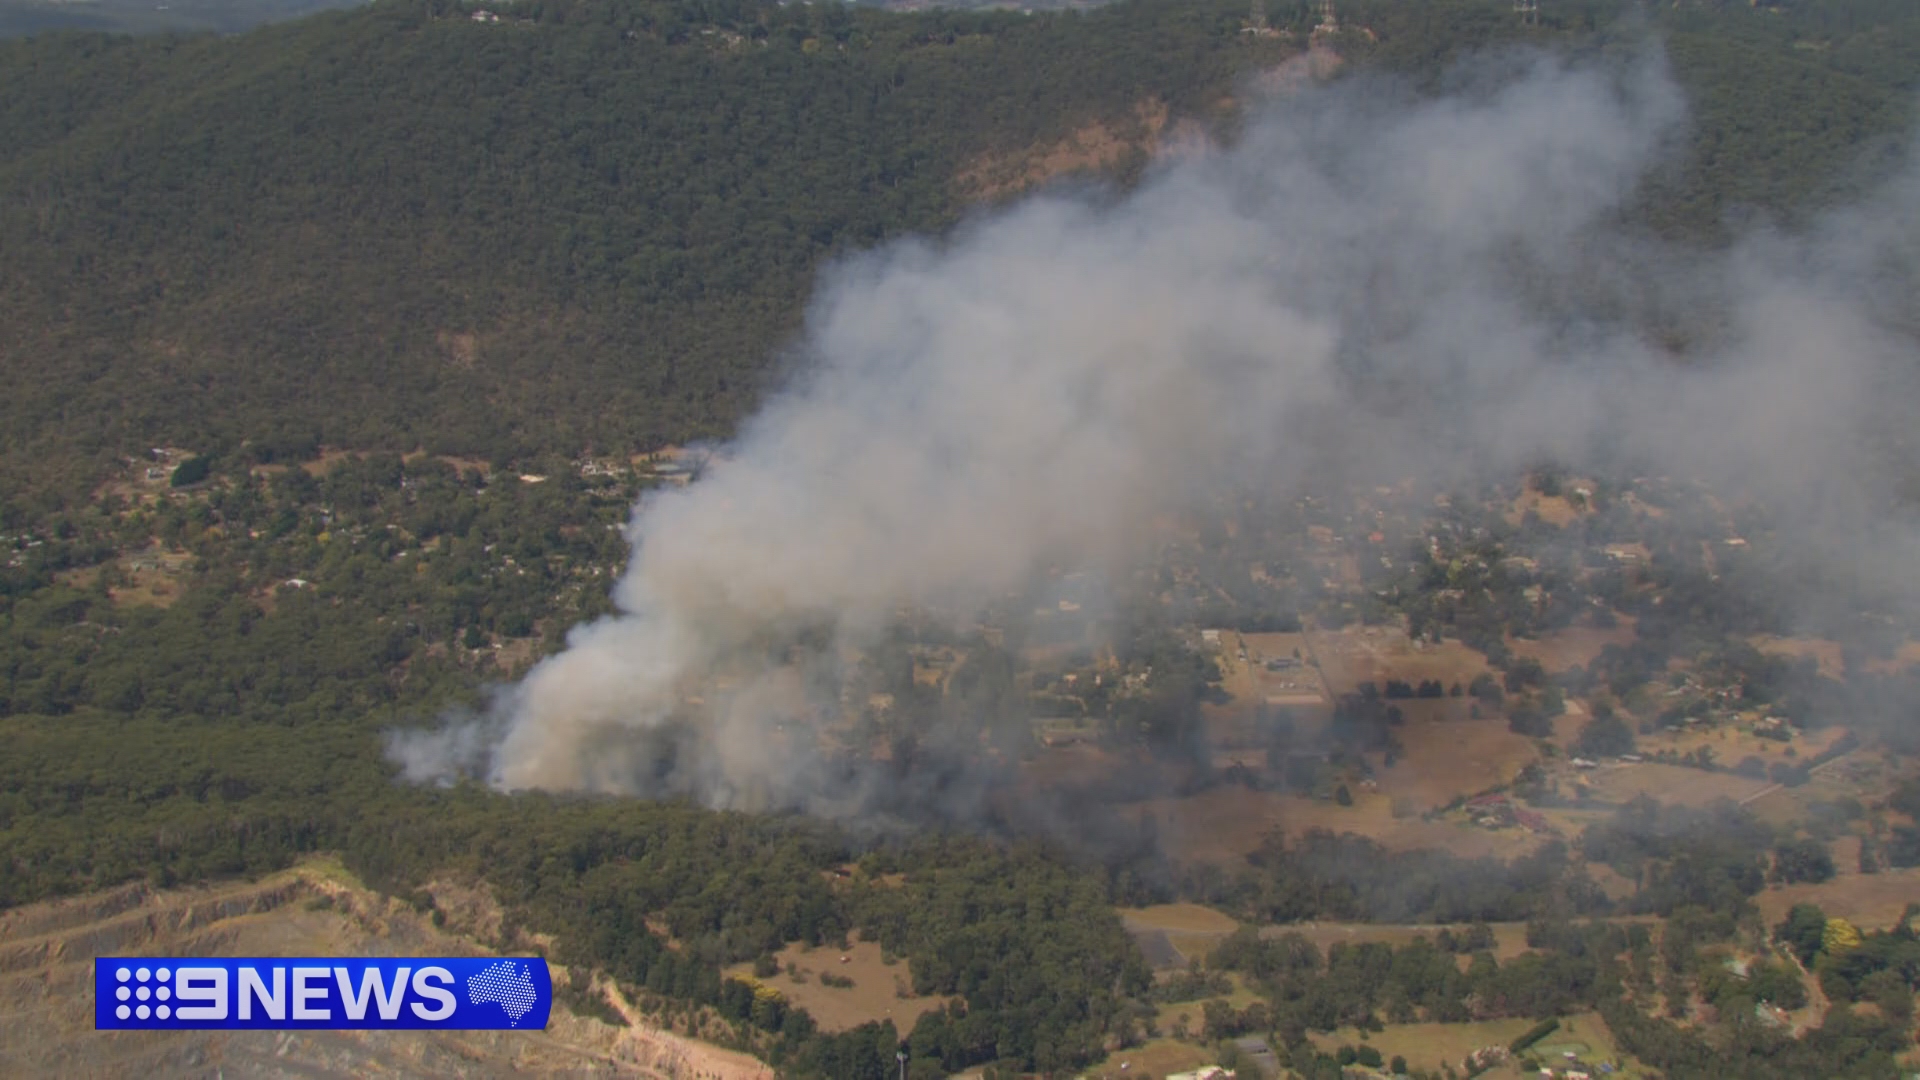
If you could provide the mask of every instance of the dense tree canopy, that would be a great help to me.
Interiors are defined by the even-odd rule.
[[[1095,122],[1129,151],[1096,163],[1123,178],[1141,166],[1156,110],[1231,133],[1220,112],[1244,76],[1300,50],[1305,38],[1243,35],[1244,3],[1137,0],[1087,13],[888,13],[837,5],[537,0],[486,22],[452,0],[389,0],[230,37],[52,35],[0,44],[0,314],[10,329],[0,347],[0,475],[79,488],[113,457],[156,444],[273,455],[322,444],[519,457],[546,450],[629,449],[728,431],[763,388],[770,357],[796,331],[815,272],[830,257],[904,232],[942,229],[988,189],[1020,180],[1031,153]],[[1903,127],[1920,19],[1896,4],[1824,0],[1769,13],[1688,4],[1664,13],[1672,62],[1699,111],[1690,148],[1648,188],[1643,213],[1660,228],[1710,232],[1738,205],[1781,214],[1845,176],[1862,140]],[[1614,48],[1622,39],[1621,4],[1600,0],[1556,10],[1543,27],[1523,28],[1494,0],[1355,1],[1336,46],[1359,60],[1432,78],[1467,50],[1522,40]],[[1313,24],[1312,5],[1274,5],[1273,23],[1299,31]]]

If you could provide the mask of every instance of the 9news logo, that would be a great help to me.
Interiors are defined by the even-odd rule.
[[[213,959],[100,958],[95,960],[96,1030],[262,1029],[424,1029],[457,1030],[544,1029],[552,1001],[550,976],[543,958],[296,959],[289,958]]]

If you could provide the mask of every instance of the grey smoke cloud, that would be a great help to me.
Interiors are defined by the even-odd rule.
[[[412,780],[475,770],[496,787],[690,796],[713,806],[858,814],[882,779],[826,761],[818,732],[832,715],[839,667],[909,607],[962,623],[1051,567],[1118,568],[1149,550],[1155,522],[1200,509],[1224,472],[1283,494],[1306,479],[1419,474],[1440,480],[1497,474],[1551,455],[1565,462],[1618,454],[1860,516],[1876,510],[1882,469],[1857,437],[1914,348],[1889,319],[1907,313],[1884,276],[1911,252],[1914,184],[1906,181],[1804,235],[1759,234],[1725,252],[1674,251],[1614,225],[1621,208],[1685,127],[1684,102],[1657,53],[1603,64],[1505,56],[1458,92],[1424,101],[1364,77],[1262,105],[1235,146],[1164,163],[1135,190],[1047,193],[969,222],[946,238],[899,241],[829,271],[810,314],[795,374],[692,486],[649,493],[631,517],[632,562],[614,594],[620,614],[573,630],[566,645],[476,716],[393,737],[390,751]],[[1676,359],[1645,328],[1670,316],[1709,330],[1705,344]],[[1863,558],[1853,531],[1809,542],[1834,558]],[[1874,548],[1910,568],[1911,546]]]

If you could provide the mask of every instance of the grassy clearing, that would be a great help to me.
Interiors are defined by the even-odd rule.
[[[1605,630],[1592,627],[1570,627],[1527,639],[1508,637],[1506,644],[1516,655],[1538,660],[1548,672],[1562,672],[1576,666],[1589,666],[1608,645],[1629,645],[1635,638],[1634,619],[1630,616],[1619,616],[1614,627]]]
[[[1761,652],[1791,659],[1810,657],[1816,661],[1821,676],[1838,679],[1844,676],[1845,668],[1839,643],[1831,640],[1805,637],[1783,637],[1761,634],[1749,638],[1749,642]]]
[[[1217,999],[1211,996],[1188,1001],[1163,1004],[1156,1011],[1155,1030],[1163,1034],[1173,1033],[1183,1017],[1186,1029],[1193,1036],[1203,1035],[1205,1002]],[[1263,999],[1238,975],[1229,975],[1232,986],[1231,992],[1218,997],[1235,1010],[1241,1010]]]
[[[1324,951],[1334,944],[1385,943],[1402,947],[1421,935],[1432,941],[1441,929],[1446,928],[1458,934],[1467,929],[1467,924],[1424,925],[1315,922],[1262,927],[1262,937],[1273,937],[1288,933],[1299,933]],[[1521,922],[1490,923],[1495,936],[1494,954],[1503,961],[1526,951],[1526,924]]]
[[[848,949],[810,948],[792,944],[775,955],[781,970],[776,976],[754,980],[779,990],[790,1002],[807,1010],[824,1031],[845,1031],[866,1022],[891,1019],[902,1032],[910,1030],[921,1014],[945,1006],[945,997],[912,995],[910,968],[905,960],[885,964],[878,942],[853,941]],[[829,987],[820,980],[822,975],[852,979],[852,987]],[[752,979],[752,964],[741,964],[727,970],[729,976]],[[788,974],[788,964],[793,965],[795,974]]]
[[[1383,686],[1387,679],[1399,679],[1414,684],[1433,678],[1450,687],[1455,681],[1465,685],[1477,675],[1489,671],[1484,655],[1454,640],[1439,644],[1415,643],[1397,626],[1350,627],[1339,631],[1316,630],[1304,635],[1308,644],[1307,654],[1317,665],[1329,691],[1336,695],[1355,691],[1360,683],[1369,680]]]
[[[1829,916],[1846,918],[1865,930],[1887,928],[1898,922],[1907,904],[1920,900],[1920,867],[1870,874],[1843,874],[1828,882],[1816,885],[1800,884],[1766,889],[1754,898],[1764,919],[1770,924],[1779,922],[1795,903],[1812,903],[1819,905]]]
[[[1494,831],[1451,820],[1428,821],[1416,816],[1394,816],[1398,768],[1381,776],[1379,790],[1354,789],[1352,807],[1306,797],[1232,787],[1216,788],[1191,797],[1148,800],[1132,805],[1133,814],[1154,816],[1166,849],[1183,862],[1236,863],[1251,854],[1276,830],[1296,837],[1316,828],[1368,837],[1395,851],[1438,847],[1465,858],[1492,856],[1509,859],[1533,852],[1545,838],[1518,828]]]
[[[1593,771],[1587,779],[1595,797],[1606,801],[1624,803],[1644,794],[1663,803],[1699,807],[1723,798],[1738,801],[1760,793],[1772,786],[1769,781],[1752,779],[1731,773],[1711,772],[1680,766],[1658,764],[1650,762]]]
[[[1415,1024],[1387,1025],[1382,1031],[1368,1035],[1350,1027],[1328,1034],[1313,1034],[1309,1037],[1323,1052],[1334,1053],[1340,1046],[1367,1043],[1377,1048],[1386,1059],[1404,1055],[1410,1067],[1437,1071],[1445,1064],[1458,1069],[1468,1054],[1484,1046],[1504,1046],[1532,1027],[1535,1022],[1524,1017],[1462,1024]],[[1641,1066],[1621,1054],[1609,1030],[1596,1013],[1581,1013],[1562,1019],[1561,1028],[1548,1038],[1548,1044],[1556,1047],[1555,1054],[1581,1046],[1585,1051],[1575,1050],[1580,1060],[1590,1064],[1620,1060],[1623,1070],[1612,1075],[1630,1079],[1647,1075]],[[1511,1065],[1482,1074],[1486,1077],[1514,1077],[1530,1075]],[[1569,1064],[1562,1057],[1555,1064]]]
[[[1411,802],[1419,811],[1442,806],[1458,795],[1474,793],[1511,782],[1521,769],[1539,757],[1533,741],[1510,731],[1504,719],[1430,719],[1419,714],[1465,707],[1451,698],[1444,702],[1402,703],[1408,721],[1394,732],[1407,750],[1392,768],[1379,772],[1380,791]]]
[[[1211,1053],[1196,1045],[1171,1039],[1156,1039],[1137,1047],[1116,1052],[1082,1072],[1081,1076],[1090,1080],[1161,1080],[1169,1074],[1190,1070],[1214,1062]],[[1194,1011],[1197,1024],[1198,1014],[1197,1007]]]
[[[1120,916],[1129,928],[1156,929],[1171,932],[1230,933],[1240,925],[1235,919],[1214,909],[1195,903],[1172,903],[1139,908],[1118,908]]]

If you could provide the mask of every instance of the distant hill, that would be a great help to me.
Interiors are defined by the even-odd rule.
[[[330,8],[351,7],[367,0],[0,0],[0,38],[66,31],[96,31],[120,33],[148,33],[208,31],[232,34],[267,23],[292,19]]]
[[[319,444],[461,453],[496,459],[637,448],[725,432],[757,398],[776,348],[794,332],[821,260],[906,232],[942,230],[988,193],[1006,194],[1077,165],[1125,180],[1168,123],[1222,125],[1246,76],[1304,50],[1314,5],[1267,4],[1273,35],[1248,34],[1244,0],[1136,0],[1085,13],[898,13],[828,4],[556,0],[487,5],[436,0],[387,0],[225,37],[46,35],[0,44],[0,488],[10,500],[83,489],[106,461],[152,444],[271,459],[308,455]],[[1712,154],[1663,178],[1647,213],[1660,228],[1710,230],[1728,205],[1788,206],[1818,190],[1864,139],[1905,125],[1920,23],[1898,0],[1822,0],[1776,14],[1736,6],[1665,11],[1677,66],[1703,106],[1697,144]],[[1428,74],[1475,47],[1527,38],[1606,47],[1626,5],[1606,0],[1546,9],[1543,27],[1521,27],[1506,0],[1344,3],[1335,46],[1350,58]]]

